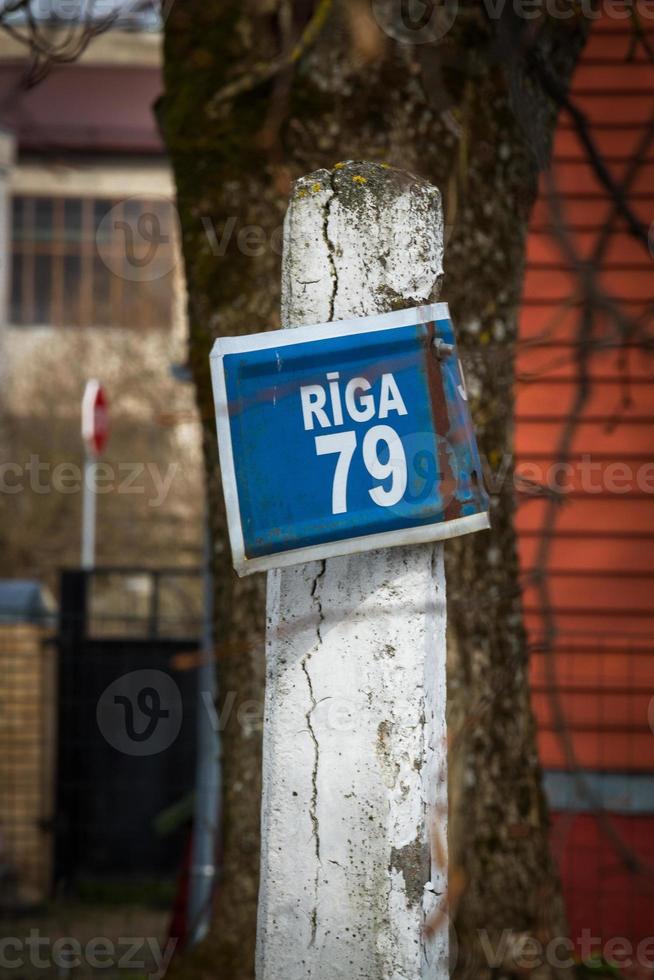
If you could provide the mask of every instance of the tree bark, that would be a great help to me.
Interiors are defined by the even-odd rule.
[[[279,327],[281,224],[293,178],[350,158],[385,162],[425,177],[443,191],[448,235],[442,298],[450,303],[465,358],[472,410],[482,452],[495,468],[505,453],[512,454],[514,356],[528,217],[536,193],[539,168],[547,159],[557,112],[531,75],[525,51],[542,58],[565,86],[585,38],[581,23],[543,22],[529,33],[505,19],[490,24],[476,3],[461,4],[456,21],[440,43],[398,44],[380,12],[384,3],[264,0],[190,0],[172,7],[165,29],[165,92],[160,114],[176,177],[189,298],[189,353],[202,417],[209,505],[213,525],[220,712],[227,699],[263,701],[263,575],[237,581],[230,564],[218,467],[209,373],[209,353],[214,337]],[[564,935],[565,922],[548,846],[548,818],[542,794],[528,684],[527,646],[522,621],[515,534],[512,466],[492,499],[493,530],[448,543],[446,551],[450,629],[448,671],[451,756],[451,912],[459,939],[458,976],[490,977],[478,931],[487,930],[486,949],[507,929],[513,937]],[[252,979],[259,861],[260,730],[241,725],[234,709],[222,734],[224,801],[223,865],[213,934],[187,963],[187,973],[236,980]]]

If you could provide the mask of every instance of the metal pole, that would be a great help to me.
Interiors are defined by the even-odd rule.
[[[83,569],[89,570],[95,567],[96,515],[96,459],[86,448],[85,453],[83,491],[82,534],[81,559],[81,565]]]
[[[215,719],[216,676],[213,643],[213,578],[211,562],[211,533],[208,519],[205,518],[204,564],[203,579],[204,605],[202,647],[202,658],[198,673],[197,763],[188,916],[190,946],[200,942],[208,932],[211,919],[213,890],[216,873],[215,863],[220,809],[220,741]]]

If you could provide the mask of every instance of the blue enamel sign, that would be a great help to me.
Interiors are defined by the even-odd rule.
[[[234,564],[239,574],[369,549],[441,539],[488,527],[488,501],[467,403],[466,389],[446,303],[359,319],[217,340],[211,358],[221,468]]]

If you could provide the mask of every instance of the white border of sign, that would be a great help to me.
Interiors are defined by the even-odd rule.
[[[305,562],[393,546],[418,544],[441,540],[488,528],[490,524],[488,513],[475,514],[449,521],[355,537],[272,554],[250,559],[245,556],[244,541],[239,504],[223,362],[224,355],[287,346],[293,344],[395,328],[450,318],[447,303],[436,303],[388,313],[238,337],[219,338],[215,342],[210,358],[217,427],[219,455],[233,563],[238,574],[242,576],[279,567],[285,567]]]

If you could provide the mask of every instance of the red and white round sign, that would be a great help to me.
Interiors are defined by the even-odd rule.
[[[86,386],[82,402],[82,436],[90,452],[97,457],[102,453],[108,441],[109,431],[108,404],[106,394],[101,384],[96,380],[89,380]]]

